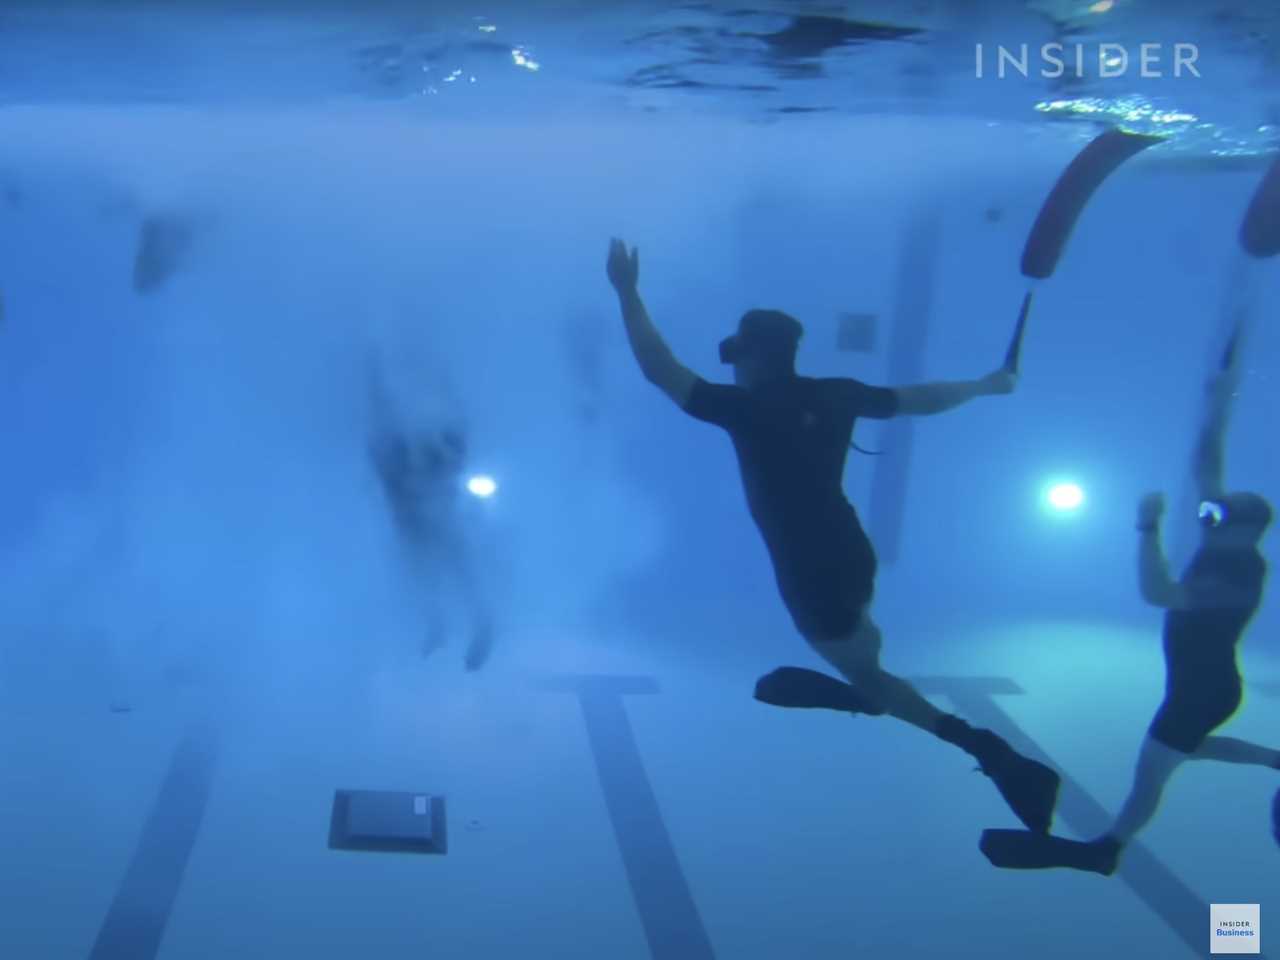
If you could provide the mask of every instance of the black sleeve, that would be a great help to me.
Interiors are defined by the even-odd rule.
[[[712,384],[700,378],[695,382],[684,408],[685,412],[696,419],[723,427],[728,428],[735,424],[741,416],[745,401],[745,389],[734,385]]]
[[[840,407],[857,418],[887,419],[896,416],[900,407],[896,392],[890,388],[872,386],[853,379],[844,378],[831,381],[837,388]]]

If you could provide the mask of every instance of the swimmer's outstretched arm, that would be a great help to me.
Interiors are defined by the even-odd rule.
[[[1224,470],[1224,455],[1225,433],[1235,392],[1238,385],[1238,377],[1233,366],[1216,375],[1207,386],[1207,405],[1197,440],[1193,463],[1193,470],[1200,498],[1209,500],[1218,499],[1225,495]]]
[[[615,238],[611,240],[607,263],[607,274],[618,295],[624,324],[633,353],[645,378],[664,391],[680,407],[685,408],[698,377],[677,359],[652,322],[638,292],[638,250],[633,248],[629,254],[623,241]]]
[[[940,382],[893,388],[898,400],[897,413],[901,415],[932,415],[948,411],[979,397],[1001,395],[1011,393],[1016,385],[1016,376],[1004,367],[978,380]]]
[[[1170,575],[1160,533],[1160,522],[1165,509],[1165,497],[1158,492],[1145,495],[1139,504],[1137,523],[1140,539],[1138,562],[1139,584],[1141,595],[1146,602],[1157,607],[1176,610],[1199,609],[1227,609],[1251,606],[1254,600],[1248,591],[1232,583],[1202,578],[1188,582],[1175,581]]]

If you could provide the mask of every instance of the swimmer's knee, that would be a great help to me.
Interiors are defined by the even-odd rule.
[[[878,626],[869,620],[862,624],[854,635],[853,642],[862,655],[878,660],[882,648],[883,636],[882,632]]]
[[[853,666],[848,675],[849,682],[858,690],[869,696],[881,698],[888,687],[889,676],[876,663],[860,663]]]
[[[837,668],[845,680],[860,690],[871,693],[882,687],[885,675],[879,664],[878,651],[859,647],[851,638],[824,652],[821,648],[817,649],[831,664]]]
[[[826,641],[810,641],[810,645],[825,661],[838,670],[845,680],[856,685],[878,683],[882,673],[879,663],[879,648],[864,644],[851,636],[840,640]]]
[[[882,644],[882,635],[878,627],[867,620],[849,639],[849,662],[852,669],[858,674],[864,676],[866,682],[878,682],[883,674],[880,664],[880,659]]]

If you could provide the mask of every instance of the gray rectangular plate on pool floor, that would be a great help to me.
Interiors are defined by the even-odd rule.
[[[338,850],[445,854],[447,850],[445,803],[443,797],[411,792],[337,790],[332,809],[329,848]]]

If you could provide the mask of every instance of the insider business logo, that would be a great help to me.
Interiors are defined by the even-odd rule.
[[[1211,904],[1210,909],[1210,953],[1215,954],[1259,954],[1261,950],[1260,931],[1260,906],[1256,904]]]

